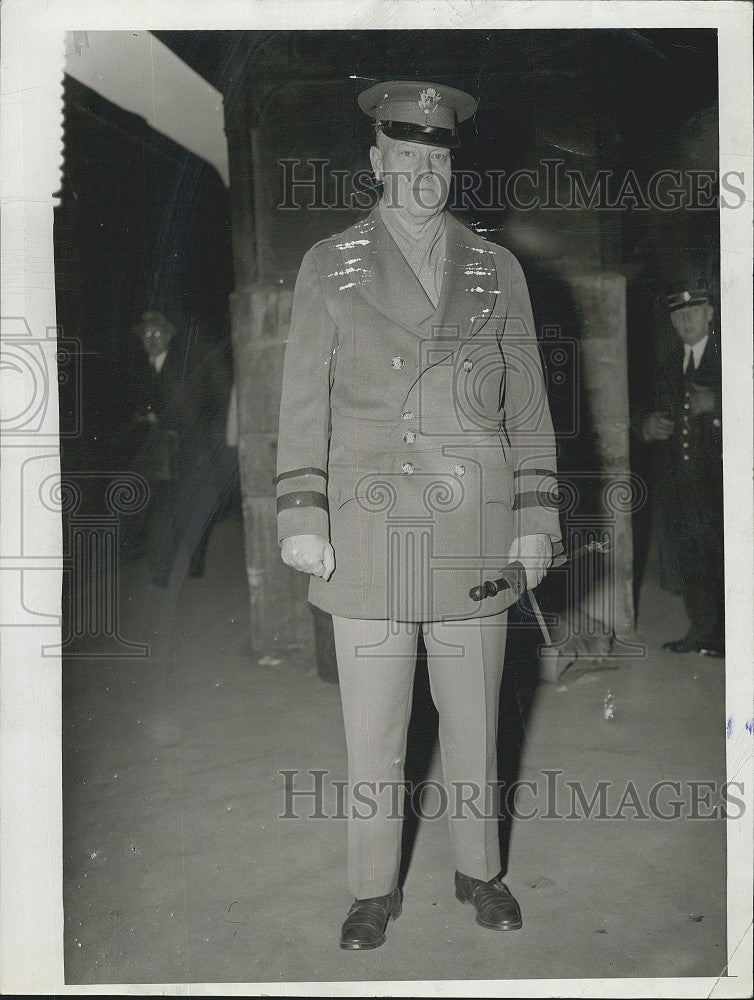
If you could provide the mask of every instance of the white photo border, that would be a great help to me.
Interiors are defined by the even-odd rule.
[[[727,650],[726,717],[736,723],[727,746],[728,779],[745,783],[746,818],[728,824],[728,968],[719,979],[636,979],[505,981],[506,996],[745,996],[752,984],[752,734],[738,723],[752,715],[752,586],[754,507],[752,500],[752,83],[752,4],[733,1],[699,3],[664,0],[531,0],[398,0],[208,0],[188,6],[164,0],[76,0],[6,0],[2,5],[1,171],[2,179],[2,309],[4,342],[15,341],[25,319],[30,343],[54,374],[56,325],[52,239],[53,193],[59,187],[62,150],[62,80],[65,32],[77,30],[228,30],[316,28],[534,29],[543,28],[717,28],[719,41],[720,173],[739,172],[748,199],[735,210],[721,210],[721,315],[725,427],[724,474],[725,510]],[[59,469],[56,384],[51,378],[46,416],[25,449],[2,444],[2,521],[0,525],[0,648],[2,655],[0,775],[3,802],[0,836],[3,893],[0,899],[0,985],[4,993],[79,995],[152,994],[156,987],[145,985],[65,986],[63,968],[61,739],[60,662],[39,653],[59,635],[61,535],[48,511],[36,522],[33,554],[24,549],[18,508],[24,462],[43,461],[51,476]],[[162,984],[157,989],[164,995],[371,995],[499,996],[500,981],[427,983],[348,983]],[[3,380],[3,417],[33,404],[12,374]],[[49,609],[41,618],[29,610],[20,580],[28,558],[35,566],[32,607]]]

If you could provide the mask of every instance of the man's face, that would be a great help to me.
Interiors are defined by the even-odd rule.
[[[709,334],[713,315],[713,309],[709,302],[681,307],[670,313],[671,323],[675,332],[684,344],[691,346],[699,341]]]
[[[428,219],[442,211],[447,200],[451,176],[451,156],[448,148],[430,146],[422,143],[392,139],[381,134],[378,139],[378,145],[371,148],[370,157],[373,169],[378,180],[383,180],[386,202],[418,221]]]
[[[167,350],[172,335],[159,323],[149,325],[142,331],[141,336],[142,343],[145,351],[150,358],[156,357],[163,353]]]

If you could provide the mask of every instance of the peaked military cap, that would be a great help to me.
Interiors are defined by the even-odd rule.
[[[374,85],[360,94],[358,98],[359,105],[365,113],[376,119],[378,129],[391,138],[417,142],[440,147],[455,148],[461,143],[457,131],[458,124],[475,114],[478,102],[469,94],[448,86],[417,81],[391,81]]]
[[[667,307],[671,312],[684,307],[707,303],[710,299],[710,294],[703,281],[688,278],[684,280],[676,281],[666,286],[665,291],[665,300]]]

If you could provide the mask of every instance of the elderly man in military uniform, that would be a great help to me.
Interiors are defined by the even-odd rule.
[[[659,362],[648,402],[633,423],[641,440],[654,446],[652,475],[654,488],[653,523],[662,558],[670,568],[670,576],[678,580],[689,620],[689,631],[681,638],[667,642],[664,647],[675,653],[694,653],[714,657],[724,657],[724,595],[721,376],[720,343],[714,329],[715,313],[707,287],[692,275],[681,278],[668,287],[665,299],[676,340],[673,349]]]
[[[350,788],[372,793],[368,809],[352,808],[348,823],[348,882],[355,899],[341,930],[340,947],[357,950],[381,946],[388,921],[402,911],[399,874],[403,767],[419,629],[424,635],[432,694],[440,716],[439,737],[458,900],[473,905],[480,926],[502,931],[521,927],[519,905],[501,880],[496,791],[496,727],[510,590],[479,602],[469,592],[514,559],[524,564],[529,588],[541,582],[560,539],[555,473],[555,448],[526,282],[513,254],[467,229],[445,210],[451,176],[451,149],[459,144],[458,124],[477,110],[473,97],[444,85],[401,81],[378,84],[359,95],[360,108],[376,120],[376,139],[369,158],[384,191],[379,204],[364,221],[314,246],[305,256],[298,276],[284,367],[278,455],[278,518],[282,557],[288,565],[311,575],[309,601],[332,614],[347,746]]]

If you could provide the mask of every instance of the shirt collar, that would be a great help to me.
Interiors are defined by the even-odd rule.
[[[429,219],[417,234],[410,230],[401,217],[399,210],[389,207],[382,198],[378,205],[381,218],[386,227],[393,237],[397,237],[405,243],[425,246],[433,243],[444,227],[445,215],[444,211]]]
[[[693,368],[698,368],[700,362],[709,339],[709,335],[707,335],[692,345],[684,344],[684,373],[688,370],[689,361],[693,356]]]
[[[150,362],[155,371],[159,373],[164,364],[165,360],[167,356],[167,351],[163,351],[158,355],[155,356],[150,359]]]

